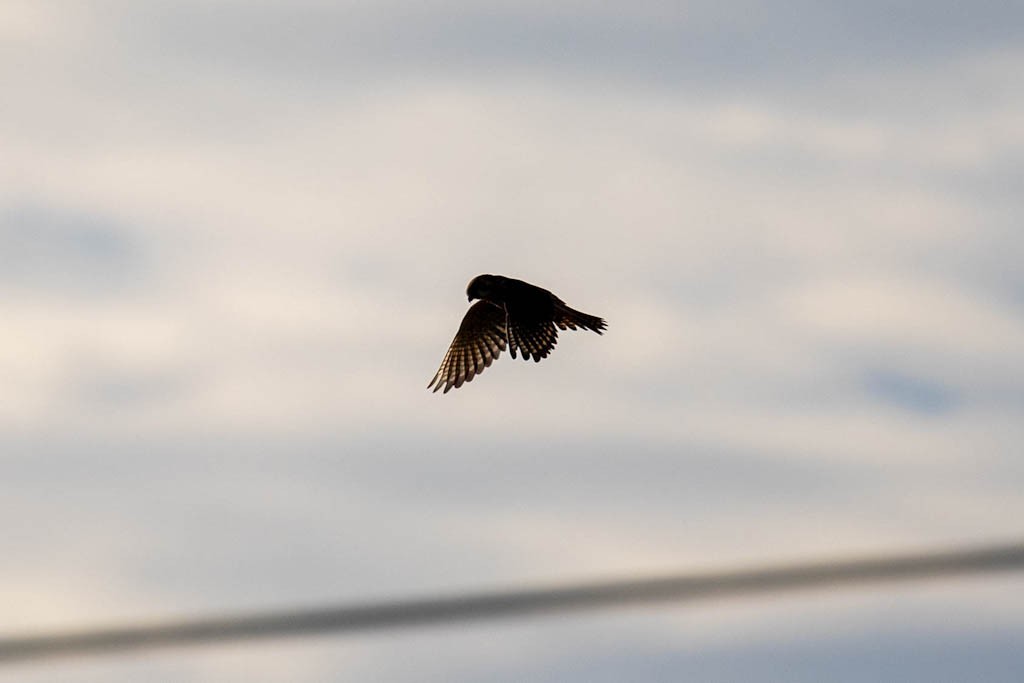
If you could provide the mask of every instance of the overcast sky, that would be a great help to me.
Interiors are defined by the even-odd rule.
[[[492,2],[153,0],[6,0],[0,7],[0,535],[0,631],[10,634],[62,627],[596,579],[1011,539],[1024,532],[1024,85],[1024,8],[1016,2]],[[0,670],[20,681],[874,681],[1017,680],[1024,663],[1024,580],[1008,578],[799,597],[182,652]],[[472,383],[443,396],[425,390],[466,308],[465,283],[483,271],[522,278],[551,289],[572,306],[608,319],[607,334],[563,333],[556,352],[540,365],[503,358]]]

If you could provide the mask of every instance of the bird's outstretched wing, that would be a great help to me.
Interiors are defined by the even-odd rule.
[[[509,348],[511,356],[515,359],[518,348],[522,353],[524,360],[528,360],[532,357],[535,362],[547,357],[557,343],[557,330],[553,321],[549,318],[540,318],[517,315],[514,311],[510,311],[508,327]]]
[[[492,363],[506,347],[506,314],[504,309],[482,299],[469,308],[436,374],[428,385],[435,392],[443,386],[446,394],[452,387],[457,388],[470,381]]]

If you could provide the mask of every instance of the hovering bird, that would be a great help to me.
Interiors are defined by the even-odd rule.
[[[548,356],[557,342],[557,330],[582,328],[601,334],[607,325],[603,319],[572,309],[551,292],[523,281],[484,273],[472,279],[467,288],[468,301],[479,299],[467,312],[436,374],[428,385],[435,392],[443,387],[445,393],[470,381],[492,363],[507,346],[513,359],[519,350],[525,361],[532,357],[535,363]]]

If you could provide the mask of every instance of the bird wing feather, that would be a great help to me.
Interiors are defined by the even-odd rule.
[[[443,393],[447,393],[450,389],[461,387],[463,383],[471,381],[494,361],[506,347],[506,314],[503,308],[486,301],[481,300],[469,308],[436,374],[428,385],[435,392],[444,387]]]
[[[508,333],[510,353],[515,359],[517,350],[522,352],[524,360],[528,360],[532,357],[535,362],[547,357],[557,343],[557,330],[553,321],[549,319],[537,318],[524,318],[511,312],[509,316]]]

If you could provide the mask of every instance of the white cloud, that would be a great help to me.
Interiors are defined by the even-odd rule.
[[[786,55],[763,67],[773,77],[743,88],[708,84],[738,69],[713,47],[738,32],[767,30],[755,13],[724,19],[715,8],[650,5],[588,14],[592,28],[626,13],[637,44],[658,43],[628,66],[649,78],[625,79],[611,58],[584,74],[508,39],[494,71],[414,44],[386,69],[293,40],[332,34],[287,8],[255,12],[249,3],[223,2],[213,8],[103,3],[58,15],[46,4],[7,5],[0,41],[24,61],[0,67],[12,93],[0,112],[0,207],[52,206],[69,220],[68,249],[26,250],[16,278],[0,264],[0,406],[9,519],[37,517],[61,552],[51,558],[23,537],[8,550],[11,626],[64,623],[178,604],[260,605],[282,595],[312,599],[384,590],[655,569],[977,538],[1010,531],[1023,512],[1012,488],[1020,439],[1024,321],[1013,295],[1022,248],[1014,171],[1021,150],[1019,50],[975,44],[850,63],[818,41],[809,56],[833,57],[842,76],[807,87],[807,74],[788,74]],[[464,284],[479,271],[531,279],[610,323],[606,336],[565,333],[554,357],[539,365],[504,358],[471,384],[442,398],[425,389],[465,309]],[[673,20],[716,32],[698,54],[717,59],[704,80],[654,73],[668,59],[656,28]],[[81,278],[109,267],[74,242],[75,215],[131,242],[122,275],[85,288]],[[878,396],[869,380],[879,372],[925,383],[946,400],[944,412],[915,409],[912,398]],[[504,10],[547,26],[574,19],[578,6],[507,5]],[[411,20],[409,4],[357,10],[379,32]],[[468,15],[448,27],[484,61],[488,47]],[[238,664],[211,654],[194,678],[231,676]],[[253,60],[268,35],[293,63]],[[205,44],[235,18],[253,35]],[[371,646],[345,663],[374,671],[381,654]],[[305,5],[334,20],[355,8]],[[275,16],[293,22],[297,33],[280,33]],[[18,225],[9,239],[31,239],[31,229]]]

